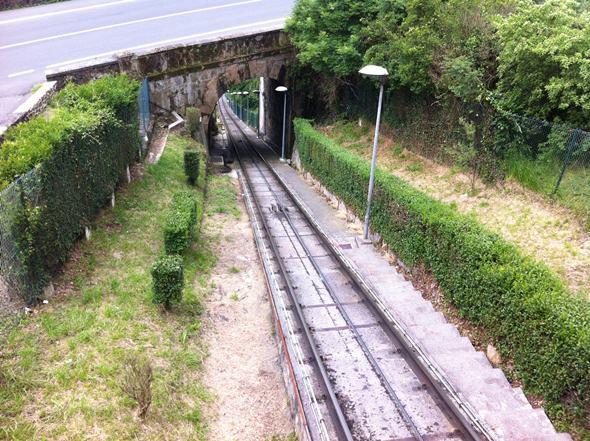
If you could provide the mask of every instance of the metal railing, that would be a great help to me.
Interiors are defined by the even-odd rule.
[[[241,105],[236,101],[229,95],[226,95],[228,99],[230,106],[233,111],[238,117],[242,121],[258,133],[259,131],[259,109],[251,110],[246,107]]]

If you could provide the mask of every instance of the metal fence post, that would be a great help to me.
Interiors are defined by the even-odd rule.
[[[566,155],[560,174],[556,183],[554,189],[551,194],[555,195],[558,190],[561,183],[566,170],[571,160],[573,153],[575,149],[579,143],[579,140],[582,134],[582,129],[574,129],[569,139],[569,143]]]

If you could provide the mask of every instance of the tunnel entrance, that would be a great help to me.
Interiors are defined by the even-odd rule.
[[[225,98],[227,99],[232,111],[248,126],[280,156],[283,152],[283,138],[284,140],[284,156],[290,159],[292,150],[292,98],[289,90],[280,82],[274,79],[266,77],[260,77],[235,84],[227,88],[221,95],[216,103],[207,123],[207,134],[210,157],[215,161],[222,161],[228,164],[234,162],[233,153],[229,147],[222,126],[222,119],[220,113],[220,101]]]

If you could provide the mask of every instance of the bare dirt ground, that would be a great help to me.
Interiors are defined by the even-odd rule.
[[[379,165],[435,198],[453,205],[461,212],[471,214],[487,227],[515,244],[526,254],[545,263],[561,276],[570,289],[590,299],[590,236],[581,221],[568,209],[532,191],[525,189],[514,181],[508,181],[502,186],[486,186],[483,182],[476,181],[474,190],[471,185],[471,177],[461,172],[440,164],[401,148],[395,140],[395,134],[388,130],[380,136]],[[369,160],[371,149],[373,127],[366,131],[359,130],[358,141],[340,142],[344,147]],[[320,129],[330,136],[339,135],[339,126],[327,126]]]
[[[258,258],[248,217],[242,201],[239,197],[237,213],[208,213],[203,226],[206,235],[219,237],[213,249],[219,260],[212,272],[211,293],[205,304],[207,318],[204,338],[210,354],[205,362],[204,383],[214,396],[208,418],[210,441],[252,440],[257,441],[287,438],[293,431],[287,395],[284,390],[273,333],[272,315],[263,273]],[[234,171],[231,185],[239,192],[236,176]]]

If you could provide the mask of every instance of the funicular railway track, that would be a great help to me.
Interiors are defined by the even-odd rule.
[[[295,341],[300,363],[307,372],[299,373],[305,383],[299,391],[309,438],[315,440],[451,440],[494,439],[494,435],[455,391],[420,348],[379,304],[370,287],[353,268],[299,200],[290,190],[265,157],[271,152],[250,139],[225,100],[221,98],[219,107],[228,142],[235,150],[241,168],[242,178],[260,234],[258,246],[269,256],[266,263],[278,281],[276,290],[292,325],[290,338]]]

